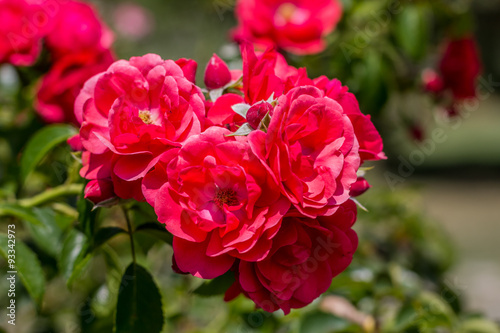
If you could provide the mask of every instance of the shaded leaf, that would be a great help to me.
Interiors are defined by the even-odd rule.
[[[93,241],[93,245],[92,249],[94,250],[102,245],[108,241],[115,236],[122,233],[127,233],[125,230],[119,227],[106,227],[98,230],[95,235]]]
[[[20,240],[15,240],[15,269],[8,268],[11,270],[17,271],[17,274],[28,292],[39,308],[41,307],[42,302],[45,289],[45,280],[43,271],[39,260],[34,252]],[[9,240],[8,236],[4,234],[0,234],[0,254],[8,261]]]
[[[66,140],[77,133],[76,129],[74,127],[67,125],[51,125],[43,128],[32,137],[24,150],[20,163],[20,178],[22,183],[26,180],[27,176],[33,171],[38,164],[52,148]]]
[[[55,212],[48,208],[34,208],[33,212],[42,225],[36,226],[26,223],[25,226],[29,231],[31,236],[38,247],[53,257],[57,257],[60,252],[62,244],[61,245],[62,230],[57,222]]]
[[[229,271],[223,275],[209,281],[205,282],[200,286],[194,290],[194,293],[201,296],[211,296],[224,294],[229,287],[234,283],[235,279],[233,272]]]
[[[122,278],[118,297],[115,328],[115,333],[143,333],[141,332],[156,333],[161,332],[164,322],[164,317],[162,307],[161,296],[158,288],[153,280],[152,276],[142,266],[132,263],[127,268]]]
[[[171,245],[172,245],[173,239],[173,238],[172,234],[168,232],[164,226],[158,223],[151,222],[153,223],[147,223],[143,224],[136,228],[135,232],[139,232],[147,234],[165,242]]]

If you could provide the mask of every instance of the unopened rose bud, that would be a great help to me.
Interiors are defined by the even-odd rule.
[[[231,81],[231,73],[226,63],[215,54],[214,54],[207,65],[205,72],[204,82],[207,88],[210,90],[218,89],[223,87]]]
[[[176,63],[181,68],[183,72],[185,77],[194,84],[195,84],[196,74],[198,64],[194,60],[183,58],[180,59],[176,61]]]
[[[254,129],[258,129],[262,120],[266,115],[266,114],[271,112],[273,110],[273,106],[270,104],[266,102],[261,102],[252,106],[248,111],[246,115],[246,118],[250,126]]]
[[[93,180],[88,183],[85,189],[84,193],[84,197],[92,202],[96,205],[111,199],[115,197],[112,181],[106,180],[98,179],[100,180]]]
[[[367,191],[371,186],[366,180],[366,179],[362,177],[358,177],[357,181],[351,186],[351,188],[350,193],[351,197],[356,197],[361,195]]]

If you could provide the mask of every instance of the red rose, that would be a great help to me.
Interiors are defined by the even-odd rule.
[[[40,6],[31,1],[19,0],[0,0],[0,63],[10,63],[16,66],[28,66],[33,64],[37,59],[42,47],[41,39],[43,38],[47,31],[49,23],[49,18]]]
[[[113,41],[113,34],[98,16],[94,8],[89,4],[76,1],[69,1],[59,5],[53,28],[46,38],[47,47],[57,59],[69,53],[92,52],[109,49]]]
[[[241,260],[237,268],[235,284],[226,293],[225,301],[235,297],[241,292],[252,300],[265,311],[272,312],[281,308],[285,314],[289,313],[291,308],[300,308],[306,306],[323,293],[330,287],[332,279],[348,267],[358,244],[357,235],[351,228],[356,220],[356,205],[350,200],[340,206],[334,215],[310,219],[306,218],[295,211],[288,214],[284,219],[282,225],[287,227],[281,228],[273,241],[273,246],[267,258],[258,262],[249,262]]]
[[[75,100],[84,84],[88,79],[97,74],[106,70],[114,62],[114,57],[109,50],[97,53],[92,53],[68,54],[56,61],[51,69],[44,77],[39,88],[35,104],[35,108],[42,118],[48,123],[65,122],[72,123],[79,125],[75,117],[74,108]]]
[[[476,97],[476,81],[481,71],[481,64],[475,40],[471,37],[465,37],[465,38],[449,41],[439,66],[442,77],[444,83],[445,89],[450,89],[455,99],[460,100]]]
[[[295,1],[279,0],[238,0],[235,11],[239,24],[233,33],[234,39],[239,42],[249,41],[264,47],[275,46],[297,54],[309,54],[318,53],[324,50],[326,46],[323,37],[332,32],[342,15],[342,9],[341,2],[337,0],[319,0],[315,1],[299,0]]]
[[[360,164],[359,147],[351,121],[344,113],[342,107],[335,101],[325,96],[321,90],[312,86],[298,87],[279,98],[270,123],[267,134],[262,131],[254,131],[249,134],[249,141],[254,152],[268,167],[275,176],[280,185],[282,191],[302,214],[311,217],[333,214],[338,206],[349,199],[349,190],[351,186],[357,179],[356,173]]]
[[[183,71],[175,62],[170,60],[165,61],[156,55],[150,54],[142,57],[133,57],[130,61],[120,60],[111,65],[107,71],[91,78],[85,85],[75,103],[75,116],[81,124],[80,135],[85,150],[81,175],[88,179],[113,179],[115,194],[124,199],[130,198],[142,199],[140,184],[142,178],[159,160],[192,135],[200,133],[204,122],[204,97],[200,89],[185,77]]]
[[[228,137],[229,130],[219,127],[211,127],[201,134],[188,139],[172,161],[166,166],[159,164],[143,180],[143,192],[148,202],[155,208],[158,218],[174,236],[173,248],[176,265],[182,271],[204,278],[214,278],[226,272],[233,264],[236,258],[255,261],[264,259],[270,251],[273,237],[279,229],[282,218],[288,211],[290,204],[280,193],[278,185],[256,157],[252,154],[245,137]]]

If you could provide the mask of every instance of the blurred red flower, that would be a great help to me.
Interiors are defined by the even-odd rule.
[[[324,37],[333,31],[342,15],[342,6],[339,0],[317,0],[313,1],[303,0],[239,0],[236,5],[235,13],[240,25],[233,32],[233,38],[239,42],[251,42],[263,47],[276,46],[296,54],[311,54],[318,53],[324,50],[326,46]]]

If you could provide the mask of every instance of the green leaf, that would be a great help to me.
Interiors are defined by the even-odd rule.
[[[13,204],[0,204],[0,216],[13,216],[30,223],[39,226],[43,225],[42,224],[31,208],[28,208]]]
[[[161,332],[164,322],[164,317],[162,309],[161,295],[151,275],[142,266],[132,263],[127,268],[122,278],[120,288],[117,305],[115,328],[115,333],[141,333],[145,332],[152,333],[157,333]]]
[[[396,22],[396,30],[395,34],[397,42],[410,57],[415,60],[419,60],[426,54],[426,50],[430,33],[429,32],[429,26],[430,19],[426,7],[422,5],[414,5],[406,8],[398,15]]]
[[[35,215],[42,224],[41,226],[36,226],[26,223],[25,224],[26,229],[28,229],[30,234],[37,246],[48,254],[54,257],[57,257],[61,249],[61,239],[63,231],[57,223],[55,212],[48,208],[34,208],[33,211]]]
[[[68,234],[64,242],[59,260],[59,267],[63,276],[66,279],[68,287],[71,287],[76,278],[80,276],[82,272],[87,265],[91,258],[91,254],[88,253],[89,245],[88,238],[82,233],[74,229]]]
[[[342,331],[346,330],[351,324],[347,320],[339,318],[330,314],[325,313],[321,312],[313,312],[304,316],[301,322],[300,326],[299,333],[307,333],[311,332],[318,333],[328,333]],[[359,326],[357,330],[361,330]]]
[[[147,223],[143,224],[136,228],[135,232],[138,232],[147,234],[165,242],[171,245],[172,245],[173,239],[173,238],[172,234],[168,232],[164,226],[159,223],[151,222],[153,223]]]
[[[98,230],[94,237],[92,250],[93,249],[94,250],[102,245],[108,241],[115,236],[122,233],[127,233],[125,230],[119,227],[106,227]]]
[[[20,240],[15,240],[15,267],[14,271],[17,271],[17,274],[28,292],[39,308],[41,307],[42,302],[45,289],[45,280],[43,271],[39,260],[34,252]],[[9,239],[7,235],[3,234],[0,234],[0,253],[7,261],[8,259]]]
[[[74,127],[67,125],[54,125],[45,127],[39,131],[31,138],[23,152],[20,164],[20,178],[23,184],[27,177],[33,170],[52,148],[68,139],[70,137],[76,134],[76,130]]]
[[[472,318],[474,319],[469,319],[463,322],[460,333],[500,333],[499,327],[493,322],[485,319],[479,318]]]
[[[230,271],[222,275],[209,281],[205,282],[200,286],[194,290],[194,293],[201,296],[211,296],[224,294],[228,288],[232,285],[235,280],[234,273]]]

